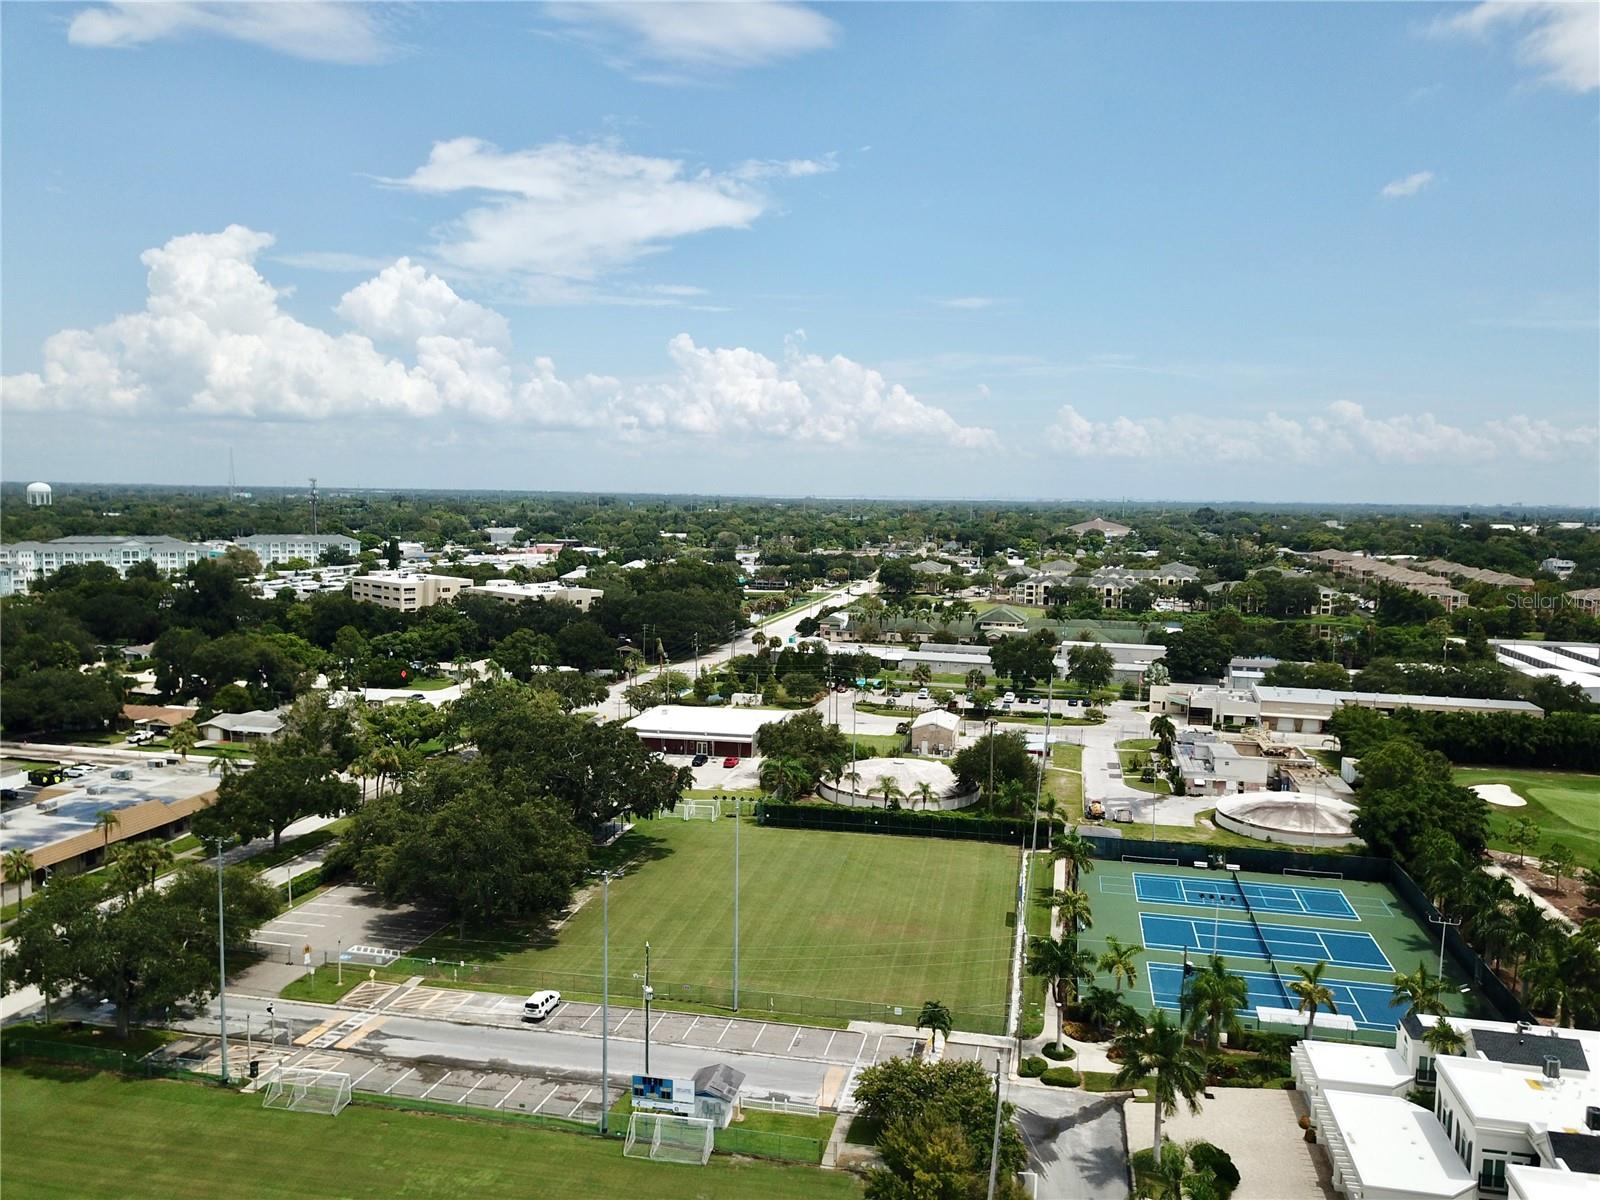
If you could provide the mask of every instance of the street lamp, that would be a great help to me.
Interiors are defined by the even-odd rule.
[[[602,882],[603,935],[602,940],[602,1097],[600,1109],[600,1134],[606,1136],[609,1105],[609,901],[609,882],[613,872],[609,870],[599,872]]]
[[[739,920],[740,878],[740,826],[742,822],[742,799],[735,795],[733,871],[733,938],[732,1007],[735,1012],[739,1012],[739,940],[740,924]]]
[[[224,872],[223,838],[216,839],[217,853],[217,895],[219,978],[219,1019],[221,1048],[220,1071],[221,1082],[225,1085],[229,1083],[227,1026],[225,992],[226,986],[224,892]]]
[[[647,940],[644,944],[645,956],[645,965],[643,989],[644,1017],[644,1074],[650,1075],[650,1035],[651,1031],[650,1012],[650,1004],[653,997],[653,992],[649,982],[650,962],[650,944]]]
[[[1447,930],[1452,927],[1459,927],[1463,923],[1461,918],[1452,920],[1443,918],[1442,914],[1437,916],[1429,916],[1429,922],[1440,926],[1440,948],[1438,974],[1442,979],[1443,975],[1445,949],[1445,941]]]

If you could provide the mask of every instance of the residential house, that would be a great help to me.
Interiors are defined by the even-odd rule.
[[[200,733],[204,741],[224,743],[255,743],[276,741],[285,725],[282,719],[276,712],[257,710],[238,714],[228,713],[217,714],[200,724]]]
[[[1563,581],[1570,577],[1576,567],[1574,560],[1567,559],[1551,556],[1541,561],[1540,569],[1546,573],[1554,576]]]

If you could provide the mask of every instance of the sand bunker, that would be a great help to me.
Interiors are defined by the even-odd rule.
[[[1480,784],[1472,786],[1472,790],[1489,804],[1500,807],[1511,808],[1525,807],[1527,802],[1507,785],[1501,784]]]

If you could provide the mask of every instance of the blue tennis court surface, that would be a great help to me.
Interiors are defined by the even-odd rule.
[[[1355,921],[1359,918],[1345,895],[1338,889],[1242,881],[1236,882],[1232,876],[1219,874],[1201,878],[1135,872],[1133,876],[1136,898],[1142,902],[1245,910],[1245,901],[1240,893],[1241,887],[1248,897],[1250,907],[1260,913],[1303,915]]]
[[[1405,1013],[1405,1005],[1392,1003],[1392,986],[1331,979],[1323,979],[1332,995],[1336,1012],[1352,1017],[1360,1029],[1392,1029]],[[1246,981],[1248,989],[1247,1007],[1240,1012],[1252,1012],[1257,1006],[1296,1008],[1299,1002],[1283,988],[1273,974],[1253,971],[1234,972]],[[1146,966],[1153,1002],[1161,1008],[1178,1011],[1184,971],[1180,965],[1151,963]]]
[[[1140,913],[1140,923],[1144,945],[1151,949],[1186,950],[1260,959],[1272,958],[1278,961],[1307,964],[1326,960],[1330,965],[1392,972],[1394,968],[1371,934],[1269,924],[1261,926],[1259,936],[1255,925],[1245,921]]]

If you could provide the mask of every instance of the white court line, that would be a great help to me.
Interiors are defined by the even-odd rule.
[[[526,1081],[525,1077],[519,1077],[512,1087],[500,1101],[496,1103],[495,1108],[498,1109],[504,1106],[511,1097],[522,1085]]]
[[[794,1037],[785,1053],[792,1053],[794,1047],[803,1031],[803,1027],[797,1027]]]
[[[567,1115],[569,1119],[578,1111],[593,1093],[594,1089],[591,1087],[586,1091],[584,1095],[572,1108]]]
[[[445,1074],[425,1091],[420,1098],[425,1100],[429,1094],[447,1080],[453,1072],[448,1070]]]
[[[405,1073],[392,1082],[389,1087],[385,1089],[383,1094],[388,1094],[392,1093],[397,1085],[414,1072],[415,1068],[408,1068]]]

